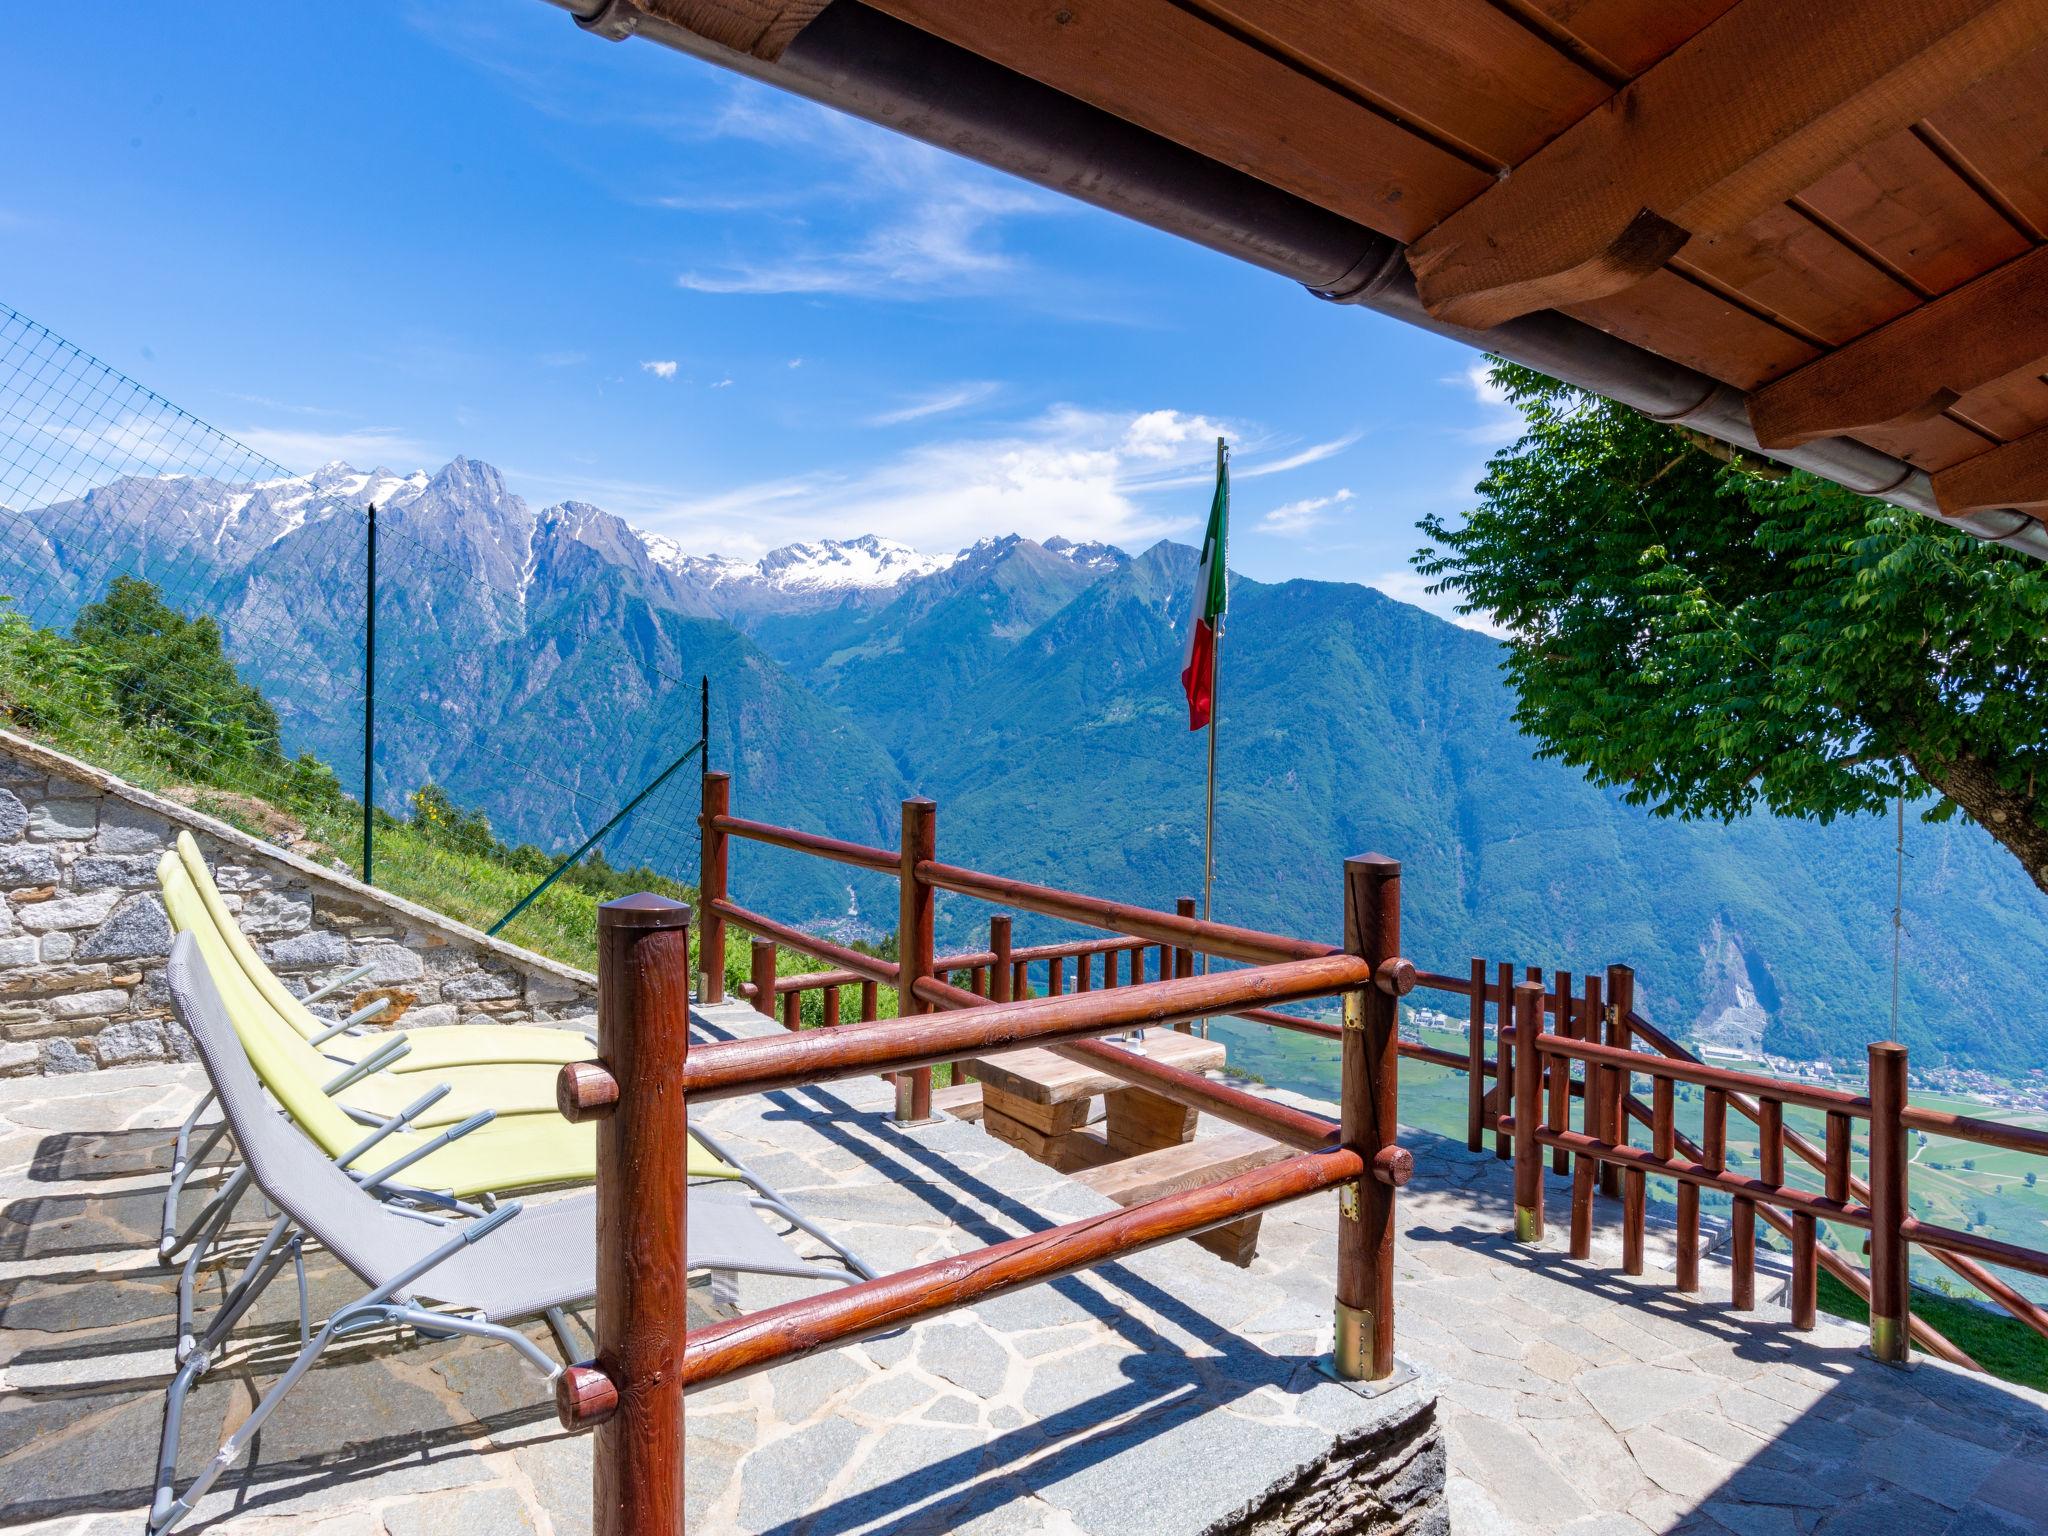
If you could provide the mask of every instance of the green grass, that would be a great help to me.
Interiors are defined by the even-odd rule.
[[[1965,1299],[1932,1294],[1916,1288],[1911,1297],[1911,1310],[1994,1375],[2039,1390],[2048,1391],[2048,1342],[2013,1318]],[[1854,1293],[1824,1270],[1819,1276],[1818,1299],[1822,1311],[1859,1323],[1868,1323],[1868,1308]]]

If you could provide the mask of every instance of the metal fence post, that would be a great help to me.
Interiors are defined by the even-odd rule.
[[[365,884],[374,884],[374,786],[375,728],[376,618],[378,533],[376,505],[372,503],[367,508],[366,532],[364,674],[365,688],[362,734],[363,746],[363,791],[362,878]]]

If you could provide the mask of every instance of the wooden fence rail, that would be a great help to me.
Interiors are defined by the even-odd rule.
[[[1205,976],[1190,974],[1197,946],[1242,946],[1244,933],[1172,914],[1171,944],[1145,934],[1104,947],[1104,987],[1018,999],[1021,966],[1005,920],[992,929],[988,963],[966,966],[972,989],[942,979],[932,947],[934,811],[928,801],[906,801],[899,865],[899,960],[893,964],[811,937],[733,903],[724,888],[726,850],[703,864],[721,883],[705,891],[699,986],[723,968],[723,925],[751,932],[754,1006],[793,1025],[802,990],[776,974],[779,942],[840,964],[823,985],[832,999],[849,980],[898,985],[898,1017],[690,1047],[688,908],[644,895],[600,907],[599,1058],[563,1068],[557,1102],[571,1121],[598,1121],[597,1242],[599,1312],[596,1355],[557,1379],[557,1414],[569,1429],[595,1429],[594,1527],[601,1536],[670,1536],[682,1530],[685,1389],[727,1380],[1226,1224],[1325,1189],[1340,1190],[1332,1374],[1359,1382],[1393,1375],[1393,1201],[1412,1164],[1398,1144],[1397,996],[1414,985],[1415,968],[1399,956],[1400,865],[1379,855],[1349,860],[1344,869],[1345,945],[1285,944],[1282,959]],[[688,1109],[694,1104],[876,1073],[895,1075],[901,1119],[928,1114],[932,1065],[1032,1045],[1077,1052],[1116,1075],[1300,1149],[1289,1158],[1224,1180],[685,1334]],[[1096,1042],[1099,1035],[1335,995],[1343,998],[1341,1120],[1336,1123]],[[728,786],[706,781],[706,837],[754,836],[758,828],[724,813]],[[1044,956],[1051,965],[1087,958],[1070,950]],[[1129,956],[1129,982],[1118,984],[1116,956]],[[1147,951],[1157,952],[1157,979],[1144,980]]]
[[[1909,1311],[1906,1258],[1916,1245],[2045,1338],[2048,1312],[1986,1266],[2040,1273],[2048,1258],[2030,1248],[1916,1221],[1904,1203],[1906,1130],[2048,1156],[2048,1133],[1914,1107],[1905,1101],[1903,1052],[1872,1055],[1872,1093],[1863,1095],[1708,1066],[1635,1010],[1633,971],[1620,965],[1583,977],[1473,958],[1466,974],[1415,971],[1411,985],[1464,998],[1468,1034],[1463,1051],[1395,1038],[1397,1055],[1466,1073],[1466,1144],[1476,1152],[1491,1134],[1497,1156],[1517,1158],[1517,1230],[1542,1231],[1542,1167],[1572,1176],[1570,1252],[1590,1255],[1597,1194],[1620,1201],[1623,1271],[1643,1274],[1648,1179],[1670,1180],[1677,1207],[1677,1288],[1699,1289],[1702,1188],[1728,1196],[1734,1305],[1754,1304],[1757,1223],[1772,1228],[1792,1253],[1790,1304],[1796,1328],[1815,1322],[1818,1272],[1824,1268],[1872,1307],[1874,1353],[1902,1359],[1907,1342],[1965,1366],[1970,1357]],[[875,1019],[875,986],[900,982],[899,968],[735,906],[724,888],[727,838],[739,837],[897,875],[902,898],[897,947],[911,961],[899,1008],[912,1017],[1022,1001],[1093,997],[1193,978],[1197,953],[1286,974],[1290,1000],[1316,997],[1294,963],[1344,955],[1340,947],[1197,919],[1187,898],[1171,914],[944,864],[935,857],[936,811],[926,802],[906,803],[904,842],[893,852],[733,817],[723,776],[707,775],[704,801],[706,946],[714,919],[797,950],[832,969],[778,978],[770,954],[763,982],[740,989],[794,1029],[803,992],[821,991],[828,1024],[845,1017],[838,989],[863,983],[862,1021]],[[1007,913],[992,916],[988,948],[937,956],[919,930],[940,890],[1108,931],[1107,937],[1016,947]],[[1134,1005],[1125,1026],[1227,1016],[1348,1044],[1346,1023],[1276,1011],[1281,998],[1182,1005],[1171,991],[1174,1006]],[[1755,1126],[1760,1164],[1754,1176],[1729,1171],[1727,1122],[1731,1110]],[[1869,1272],[1818,1240],[1824,1221],[1871,1233]],[[929,1064],[899,1071],[899,1118],[929,1113]],[[1675,1123],[1678,1086],[1701,1093],[1706,1109],[1703,1138],[1696,1142]],[[1824,1147],[1785,1124],[1787,1108],[1821,1116],[1828,1130]],[[1058,1048],[1102,1066],[1114,1048],[1078,1038]],[[1212,1100],[1196,1107],[1256,1130],[1256,1114]],[[1851,1166],[1859,1123],[1873,1152],[1867,1179]],[[1205,1089],[1157,1081],[1146,1086],[1190,1105]],[[1820,1192],[1788,1182],[1792,1158],[1819,1174]],[[1307,1127],[1298,1127],[1278,1139],[1306,1148]]]

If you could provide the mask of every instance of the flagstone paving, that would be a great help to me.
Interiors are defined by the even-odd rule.
[[[1779,1306],[1730,1315],[1725,1269],[1709,1264],[1704,1299],[1674,1297],[1657,1276],[1626,1280],[1609,1252],[1586,1264],[1510,1242],[1506,1165],[1415,1134],[1418,1176],[1401,1200],[1399,1347],[1437,1398],[1453,1530],[1465,1536],[1903,1532],[2001,1535],[2048,1528],[2048,1399],[1932,1363],[1901,1373],[1859,1356],[1860,1330],[1832,1323],[1798,1336]],[[1317,1379],[1306,1363],[1328,1343],[1335,1200],[1316,1200],[1267,1216],[1260,1258],[1242,1272],[1185,1243],[692,1398],[688,1469],[695,1531],[1160,1533],[1192,1530],[1253,1504],[1344,1440],[1382,1430],[1418,1404],[1417,1388],[1378,1408]],[[0,1528],[81,1536],[140,1531],[158,1428],[173,1280],[152,1258],[168,1134],[197,1092],[196,1068],[161,1066],[0,1084]],[[588,1530],[589,1441],[558,1430],[537,1376],[506,1349],[385,1338],[338,1350],[304,1382],[192,1529],[350,1536]],[[956,1121],[905,1133],[886,1126],[880,1085],[869,1083],[716,1106],[710,1120],[741,1153],[884,1271],[1104,1208],[1100,1199]],[[234,1356],[193,1396],[182,1475],[189,1475],[297,1345],[288,1279],[241,1328]],[[1413,1435],[1379,1461],[1396,1500],[1428,1480],[1435,1441]],[[801,1282],[743,1280],[738,1301],[747,1309],[805,1291]],[[314,1310],[347,1291],[339,1274],[313,1265]],[[1313,1491],[1325,1510],[1361,1479],[1349,1474]],[[720,1028],[755,1028],[745,1010],[718,1010]]]

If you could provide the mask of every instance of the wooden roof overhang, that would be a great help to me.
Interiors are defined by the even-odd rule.
[[[1516,359],[1667,419],[2048,557],[2048,0],[552,0],[598,34],[647,36],[1283,273],[1333,301],[1363,304]]]

